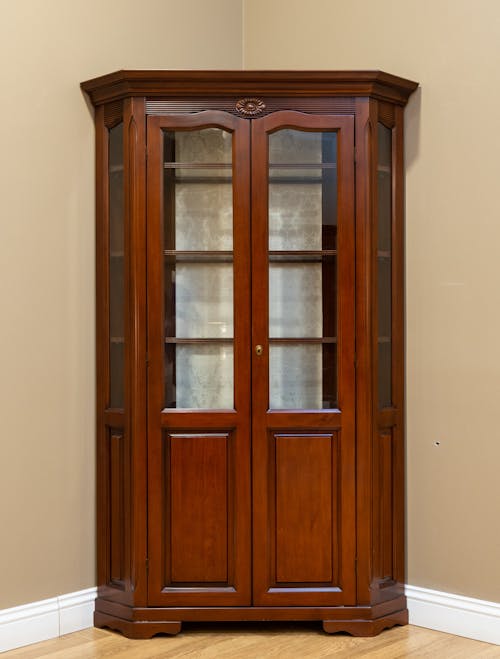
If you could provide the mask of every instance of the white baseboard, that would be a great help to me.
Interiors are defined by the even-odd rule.
[[[410,624],[469,638],[500,645],[500,603],[490,602],[414,586],[407,585],[406,590]]]
[[[97,588],[90,588],[81,591],[0,611],[0,652],[6,651],[87,628],[93,625],[94,600],[97,594]],[[410,624],[500,645],[500,604],[413,586],[406,586]]]
[[[93,619],[94,601],[97,594],[97,588],[91,588],[85,590],[3,610],[0,611],[0,652],[6,651],[53,638],[93,626]]]

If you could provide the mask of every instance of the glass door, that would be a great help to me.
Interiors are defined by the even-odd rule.
[[[253,435],[253,600],[255,605],[331,605],[355,603],[354,354],[354,139],[352,117],[314,116],[284,110],[252,122],[252,312],[253,324],[252,401]]]
[[[249,160],[249,122],[218,111],[179,116],[150,117],[148,123],[148,220],[149,468],[150,495],[149,530],[150,545],[149,604],[171,606],[251,604],[250,518],[250,302],[249,205],[250,183]]]

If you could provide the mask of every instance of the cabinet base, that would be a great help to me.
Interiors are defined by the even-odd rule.
[[[323,620],[323,630],[330,634],[341,632],[346,632],[354,636],[366,637],[375,636],[385,629],[390,628],[396,625],[404,625],[408,624],[408,610],[407,609],[373,620]]]
[[[408,624],[408,615],[405,596],[394,600],[373,606],[345,607],[208,607],[204,608],[176,607],[169,608],[157,607],[130,607],[107,600],[97,599],[94,623],[96,627],[106,627],[119,631],[127,637],[135,639],[145,639],[160,633],[174,635],[180,632],[183,621],[197,622],[288,621],[322,621],[324,631],[330,634],[345,632],[355,636],[375,636],[388,627]]]
[[[101,628],[106,627],[120,632],[126,637],[132,639],[147,639],[161,633],[172,635],[177,635],[180,631],[182,626],[181,622],[131,621],[95,611],[94,616],[94,626]]]

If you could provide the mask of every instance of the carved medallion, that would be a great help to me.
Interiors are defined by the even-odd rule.
[[[243,115],[249,117],[254,116],[264,111],[266,107],[265,103],[261,99],[255,98],[244,98],[237,101],[236,106],[237,111]]]

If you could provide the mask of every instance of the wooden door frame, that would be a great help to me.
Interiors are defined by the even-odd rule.
[[[252,316],[253,346],[263,345],[263,354],[257,357],[252,350],[252,417],[253,435],[252,444],[253,466],[253,550],[254,604],[274,606],[321,606],[354,604],[356,600],[355,433],[355,230],[354,181],[354,115],[313,115],[290,111],[278,111],[252,122],[252,225]],[[294,128],[309,131],[338,131],[339,231],[338,279],[339,283],[338,374],[342,384],[338,410],[309,410],[302,412],[268,410],[269,393],[268,378],[269,358],[268,323],[268,255],[267,251],[268,215],[267,133],[282,128]],[[314,436],[330,433],[340,460],[340,520],[338,528],[340,535],[340,582],[315,588],[305,584],[294,587],[280,587],[274,577],[269,545],[272,539],[270,514],[273,494],[270,484],[274,476],[271,463],[272,445],[271,429],[281,434],[305,433]]]

